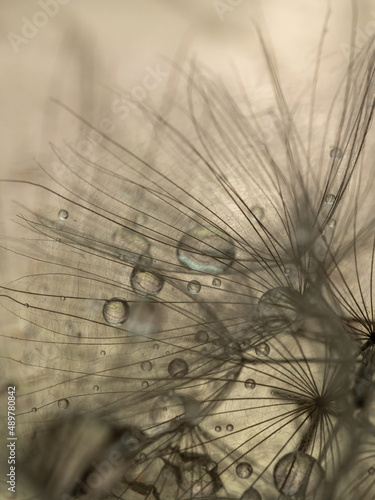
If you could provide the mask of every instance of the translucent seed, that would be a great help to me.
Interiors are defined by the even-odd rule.
[[[255,488],[251,487],[245,491],[241,497],[240,500],[262,500],[262,497],[259,492]]]
[[[221,426],[217,425],[215,428],[216,433],[217,432],[221,432],[222,429]]]
[[[232,424],[228,424],[226,427],[226,429],[228,432],[232,432],[234,428]]]
[[[68,219],[69,215],[68,211],[64,209],[61,209],[58,214],[58,216],[60,220],[64,220]]]
[[[119,326],[125,323],[128,318],[129,314],[129,308],[128,304],[125,299],[119,298],[113,298],[107,301],[106,301],[103,307],[103,316],[106,321],[113,326]]]
[[[196,342],[200,344],[204,344],[208,342],[209,338],[209,336],[207,332],[202,330],[200,331],[199,331],[195,334],[195,338]]]
[[[220,287],[221,285],[221,280],[218,278],[216,278],[212,280],[212,285],[215,287]]]
[[[158,294],[162,289],[164,284],[164,279],[160,276],[147,270],[138,268],[134,268],[130,280],[131,286],[135,293],[142,296],[154,296]]]
[[[188,283],[187,288],[190,294],[197,294],[200,292],[201,288],[201,284],[197,280],[193,280]]]
[[[259,222],[263,220],[264,216],[265,213],[263,208],[256,206],[255,206],[250,209],[251,210],[250,219],[253,222]]]
[[[194,228],[182,236],[177,249],[177,257],[181,264],[192,270],[198,271],[215,275],[221,274],[231,266],[235,256],[235,248],[232,239],[223,232],[215,228],[208,228],[201,226]]]
[[[245,383],[245,385],[244,383],[246,389],[251,390],[255,388],[256,386],[256,382],[252,379],[247,379]]]
[[[336,199],[335,195],[333,194],[327,194],[325,198],[325,202],[330,205],[333,205]]]
[[[188,374],[189,369],[188,364],[184,360],[180,358],[176,358],[169,363],[168,370],[169,374],[174,378],[179,378],[183,377]]]
[[[256,354],[260,357],[265,357],[269,355],[270,351],[270,349],[267,343],[262,343],[257,346],[256,346],[255,350]]]
[[[298,451],[284,456],[277,462],[274,471],[274,482],[277,490],[284,495],[289,496],[306,497],[315,491],[321,483],[324,477],[324,471],[316,460],[311,456],[303,452]]]
[[[68,408],[70,403],[69,402],[67,399],[62,399],[58,401],[58,407],[62,409],[66,409]]]
[[[150,372],[152,369],[152,363],[149,361],[143,361],[141,365],[141,369],[145,372]]]
[[[253,470],[251,465],[249,463],[245,462],[241,462],[241,463],[237,465],[236,469],[236,473],[239,478],[244,479],[248,479],[251,475]]]

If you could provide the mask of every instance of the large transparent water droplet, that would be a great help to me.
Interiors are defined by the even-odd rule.
[[[134,268],[130,280],[132,288],[137,295],[146,296],[152,296],[156,295],[160,292],[163,287],[164,283],[164,279],[160,276],[152,272],[139,268]]]
[[[188,374],[189,369],[188,365],[185,360],[184,360],[180,358],[176,358],[169,363],[168,370],[169,374],[174,378],[179,378],[183,377]]]
[[[129,312],[129,308],[128,304],[125,299],[119,298],[113,298],[107,301],[106,301],[103,307],[103,316],[106,321],[113,326],[119,326],[125,323],[128,318]]]
[[[69,403],[68,399],[62,399],[58,401],[58,407],[61,409],[67,409],[69,407]]]
[[[64,209],[61,209],[58,214],[58,216],[60,220],[64,220],[68,219],[69,215],[68,211]]]
[[[195,338],[196,342],[200,344],[204,344],[208,342],[209,338],[208,332],[201,330],[195,334]]]
[[[252,390],[256,387],[256,383],[255,380],[251,379],[247,379],[244,384],[246,389],[251,390]]]
[[[262,497],[260,493],[255,488],[251,487],[245,491],[242,495],[240,499],[241,500],[262,500]]]
[[[187,288],[190,294],[197,294],[200,292],[201,288],[201,284],[197,280],[193,280],[188,283]]]
[[[181,264],[193,270],[216,275],[222,273],[227,270],[232,263],[235,257],[235,249],[232,239],[227,235],[221,231],[215,228],[208,228],[199,226],[194,228],[182,236],[177,248],[177,257]]]
[[[244,479],[248,479],[251,475],[253,471],[252,467],[249,463],[245,462],[241,462],[241,463],[237,465],[236,469],[236,473],[239,478]]]
[[[255,349],[257,356],[262,357],[266,357],[268,356],[270,352],[270,348],[268,344],[266,343],[262,343],[258,345],[257,345]]]
[[[290,453],[282,457],[277,463],[274,470],[274,482],[278,491],[284,495],[289,496],[293,496],[304,497],[309,495],[317,489],[321,483],[324,477],[324,472],[322,468],[315,458],[303,452],[299,452]]]

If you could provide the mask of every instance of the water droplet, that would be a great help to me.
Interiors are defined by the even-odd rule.
[[[241,463],[237,465],[236,469],[236,473],[239,478],[244,479],[248,479],[251,475],[253,470],[251,465],[249,463],[245,462],[241,462]]]
[[[142,381],[142,388],[147,389],[149,386],[149,382],[147,381]]]
[[[150,372],[152,369],[152,363],[149,361],[143,361],[141,365],[141,369],[145,372]]]
[[[257,346],[256,346],[255,350],[256,354],[260,357],[265,357],[269,355],[270,351],[269,345],[266,343],[262,343]]]
[[[338,147],[331,147],[330,150],[330,157],[333,159],[338,159],[342,158],[343,154],[341,149]]]
[[[98,385],[94,385],[93,388],[94,391],[97,392],[99,391],[99,386]]]
[[[200,331],[199,331],[195,334],[195,338],[196,342],[200,344],[204,344],[208,342],[209,338],[209,336],[207,332],[202,330]]]
[[[327,194],[325,198],[325,202],[329,205],[333,205],[336,199],[335,195],[333,194]]]
[[[249,390],[253,390],[256,386],[256,382],[252,379],[247,379],[244,385],[245,385],[245,388]]]
[[[160,276],[154,273],[144,269],[138,268],[134,268],[130,278],[130,281],[133,291],[139,295],[144,296],[153,296],[158,294],[162,290],[164,283],[164,279]]]
[[[262,497],[259,492],[255,488],[251,487],[245,491],[242,495],[240,499],[241,500],[262,500]]]
[[[332,218],[330,219],[329,219],[327,223],[328,227],[333,228],[336,226],[336,220]]]
[[[288,287],[279,287],[266,291],[260,298],[257,306],[260,319],[268,328],[276,329],[284,327],[296,320],[298,315],[298,308],[301,302],[301,295],[296,291]]]
[[[264,213],[265,213],[263,208],[256,206],[255,206],[250,209],[251,210],[250,219],[253,222],[258,222],[262,221],[264,217]]]
[[[139,457],[139,461],[142,462],[144,462],[147,457],[145,453],[140,453]]]
[[[24,306],[25,308],[29,308],[29,304],[27,303],[25,303]]]
[[[235,250],[233,242],[231,238],[223,232],[215,228],[208,228],[201,226],[194,228],[182,236],[177,248],[177,256],[180,263],[189,269],[215,275],[220,274],[227,270],[234,260],[235,254]]]
[[[225,345],[225,355],[232,359],[241,359],[242,352],[241,349],[240,344],[237,342],[229,342],[229,343]]]
[[[60,298],[61,301],[65,301],[66,299],[66,297],[62,296]]]
[[[215,287],[217,287],[217,288],[221,286],[221,280],[218,278],[214,278],[212,281],[212,285]]]
[[[101,349],[100,354],[101,356],[105,356],[106,355],[106,351],[102,350]]]
[[[222,429],[221,426],[217,425],[215,428],[216,433],[217,432],[221,432]]]
[[[274,471],[274,482],[277,490],[285,496],[307,497],[318,488],[324,477],[324,471],[318,462],[311,456],[303,452],[298,451],[284,456],[277,462]]]
[[[173,479],[175,476],[174,470],[172,466],[168,465],[165,465],[162,470],[161,473],[163,479],[168,480]]]
[[[34,407],[30,410],[35,413],[36,411],[37,413],[37,408],[35,407]]]
[[[61,409],[66,409],[68,408],[70,403],[69,403],[68,399],[62,399],[58,401],[58,407]]]
[[[128,318],[129,312],[129,308],[128,304],[124,299],[118,298],[113,298],[107,301],[106,301],[103,307],[103,317],[110,325],[115,326],[119,326],[126,322]]]
[[[153,347],[154,350],[158,350],[159,349],[159,345],[158,344],[154,344]]]
[[[201,288],[201,284],[197,280],[193,280],[188,283],[187,288],[190,294],[197,294],[200,292]]]
[[[370,475],[374,475],[375,473],[375,467],[372,467],[368,469],[368,474]]]
[[[174,378],[179,378],[183,377],[188,374],[189,368],[187,364],[186,361],[180,358],[176,358],[169,363],[168,370],[169,374]]]
[[[228,432],[232,432],[234,430],[234,426],[232,424],[228,424],[226,427],[226,429]]]
[[[58,214],[58,216],[60,220],[64,220],[68,219],[69,215],[68,211],[64,209],[61,209]]]

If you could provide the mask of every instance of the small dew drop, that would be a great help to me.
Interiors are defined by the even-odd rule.
[[[61,409],[66,409],[68,408],[70,403],[69,402],[67,399],[62,399],[58,401],[58,407]]]
[[[372,467],[368,469],[368,474],[370,475],[374,475],[375,473],[375,467]]]
[[[264,217],[264,213],[265,213],[263,208],[256,206],[255,206],[250,209],[251,210],[250,219],[253,222],[258,222],[262,221]]]
[[[218,278],[214,278],[212,281],[212,285],[215,287],[217,287],[217,288],[221,286],[221,280]]]
[[[106,354],[106,351],[102,350],[101,352],[100,350],[100,355],[103,356],[107,355]]]
[[[325,202],[329,205],[333,205],[336,199],[335,195],[333,194],[327,194],[325,198]]]
[[[158,350],[159,349],[159,345],[158,344],[154,344],[153,347],[154,350]]]
[[[30,410],[35,413],[36,411],[37,413],[37,408],[35,407],[34,407]]]
[[[256,382],[252,379],[247,379],[244,385],[247,390],[253,390],[256,386]]]
[[[60,298],[61,301],[65,301],[66,299],[66,297],[62,296]]]
[[[270,351],[270,349],[267,343],[262,343],[257,346],[256,346],[255,350],[256,354],[260,357],[265,357],[269,355]]]
[[[221,432],[222,429],[221,426],[217,425],[215,428],[216,433],[217,432]]]
[[[142,388],[147,389],[149,386],[149,382],[147,381],[142,381]]]
[[[183,377],[188,374],[189,368],[187,364],[186,361],[180,358],[176,358],[169,363],[168,370],[169,374],[174,378],[179,378]]]
[[[193,280],[188,283],[187,288],[190,294],[197,294],[200,292],[201,288],[201,284],[197,280]]]
[[[129,308],[128,304],[125,299],[119,298],[113,298],[106,301],[103,307],[103,316],[106,322],[113,326],[119,326],[126,322],[128,318],[129,314]]]
[[[330,150],[330,157],[333,159],[338,159],[342,158],[343,154],[341,149],[338,147],[331,147]]]
[[[141,365],[141,369],[145,372],[150,372],[152,369],[152,363],[149,361],[143,361]]]
[[[25,308],[29,308],[29,304],[27,303],[25,303],[24,306]]]
[[[68,219],[69,215],[68,211],[64,209],[61,209],[58,214],[58,216],[60,220],[64,220],[64,221]]]
[[[94,391],[97,392],[99,391],[99,386],[98,385],[94,385],[93,388]]]
[[[250,464],[246,462],[242,462],[236,466],[236,473],[239,478],[244,479],[248,479],[251,475],[253,470]]]
[[[208,342],[209,338],[209,336],[207,332],[202,330],[200,331],[199,331],[195,334],[195,338],[196,342],[200,344],[204,344]]]
[[[336,220],[331,218],[332,219],[329,219],[327,223],[328,227],[333,228],[336,226]]]
[[[226,427],[226,429],[228,432],[232,432],[234,428],[232,424],[228,424]]]

